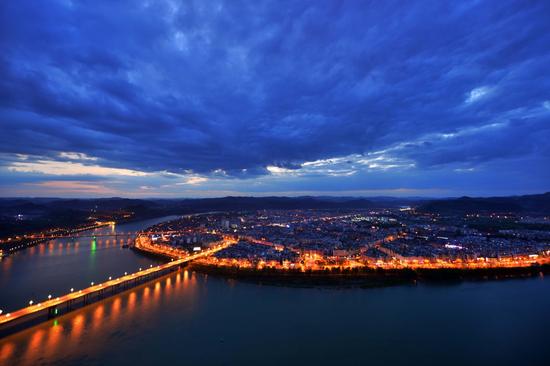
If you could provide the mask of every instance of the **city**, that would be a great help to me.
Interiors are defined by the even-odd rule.
[[[0,9],[0,366],[281,365],[350,365],[547,366],[550,355],[545,336],[550,326],[550,24],[550,0],[415,0],[411,1],[271,0],[117,0],[3,0]]]
[[[166,248],[185,255],[208,248],[223,235],[232,235],[239,240],[237,244],[194,262],[193,266],[235,267],[242,269],[266,269],[336,272],[364,269],[468,269],[534,267],[539,271],[539,267],[550,263],[550,232],[546,230],[528,230],[530,218],[506,216],[502,220],[494,214],[484,218],[494,222],[493,226],[486,226],[485,230],[476,230],[479,214],[474,221],[468,217],[461,219],[418,213],[409,207],[396,210],[341,212],[302,210],[279,211],[265,210],[260,212],[187,216],[175,221],[159,224],[146,230],[170,234],[146,236],[151,245]],[[504,223],[525,224],[524,228],[494,230]],[[550,225],[549,217],[544,217],[542,227]]]

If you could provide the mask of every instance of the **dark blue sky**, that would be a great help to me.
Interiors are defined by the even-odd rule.
[[[238,195],[363,195],[436,196],[521,194],[550,191],[550,1],[542,1],[232,1],[0,1],[0,196],[150,196],[183,197]]]

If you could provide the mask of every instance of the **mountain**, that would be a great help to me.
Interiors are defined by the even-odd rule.
[[[452,199],[448,199],[432,200],[419,205],[417,209],[420,211],[443,214],[455,214],[490,213],[506,213],[538,215],[550,215],[550,192],[542,194],[504,197],[475,198],[469,197],[463,197]]]
[[[257,210],[264,209],[331,209],[370,208],[374,207],[373,202],[365,199],[360,199],[328,200],[315,197],[233,197],[216,198],[174,200],[169,205],[180,210],[182,212],[209,211]]]
[[[382,205],[363,198],[337,198],[327,199],[316,197],[234,197],[191,199],[130,199],[114,197],[115,198],[87,199],[38,199],[32,198],[0,199],[0,213],[5,216],[11,216],[20,214],[27,215],[47,215],[53,212],[59,213],[60,211],[67,210],[85,212],[92,212],[130,211],[136,213],[136,216],[188,213],[192,212],[273,209],[334,209],[367,208],[378,207]]]
[[[377,197],[368,199],[357,197],[314,197],[310,196],[296,197],[232,197],[192,199],[132,199],[115,197],[111,198],[92,199],[26,198],[0,198],[0,216],[11,217],[19,214],[45,217],[57,216],[67,210],[79,217],[87,217],[91,212],[100,213],[105,213],[117,211],[132,212],[135,219],[146,218],[171,214],[181,214],[214,211],[237,211],[271,209],[353,209],[394,208],[403,205],[416,206],[419,211],[447,214],[488,213],[496,212],[500,213],[543,214],[550,214],[550,193],[522,196],[479,198],[465,197],[450,199],[440,199],[424,200],[416,198],[403,198]]]

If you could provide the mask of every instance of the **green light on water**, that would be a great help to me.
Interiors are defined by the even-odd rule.
[[[94,252],[96,251],[96,247],[97,243],[95,237],[92,241],[91,246],[91,251]]]
[[[56,318],[53,323],[53,325],[54,327],[58,325],[58,321]]]

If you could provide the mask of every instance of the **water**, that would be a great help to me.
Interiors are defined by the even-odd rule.
[[[264,286],[194,273],[183,270],[0,340],[0,365],[145,365],[174,364],[207,365],[260,364],[277,365],[294,364],[341,365],[409,365],[413,364],[436,365],[544,365],[550,357],[550,350],[547,346],[546,331],[550,326],[550,280],[539,278],[498,281],[465,282],[452,285],[417,285],[367,289],[328,289]],[[130,252],[111,249],[112,255],[131,256]],[[35,265],[44,259],[37,250]],[[33,275],[26,275],[26,280],[31,281]]]
[[[99,236],[105,234],[134,232],[160,222],[176,218],[178,216],[170,216],[108,227],[102,227],[97,229],[79,233],[81,235],[88,234],[97,236],[95,240],[91,237],[84,237],[73,239],[59,239],[50,241],[13,254],[0,260],[0,307],[5,313],[26,306],[30,300],[37,302],[46,299],[49,294],[53,296],[68,293],[71,288],[78,289],[90,286],[91,281],[98,283],[104,281],[110,276],[119,276],[126,272],[135,272],[141,267],[146,267],[159,261],[141,255],[131,250],[122,248],[131,238],[126,236],[120,237]]]

